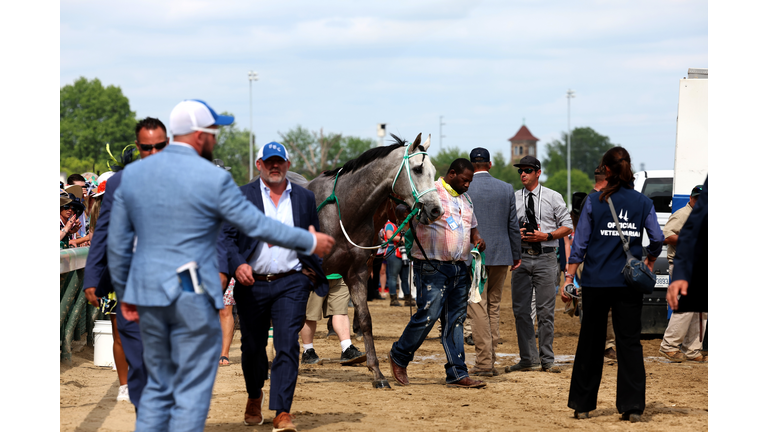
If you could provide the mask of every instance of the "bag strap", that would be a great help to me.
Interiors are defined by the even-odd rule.
[[[621,230],[619,221],[614,208],[612,201],[610,197],[606,198],[610,208],[610,210],[612,215],[618,232],[621,239],[623,248],[627,256],[627,259],[629,260],[636,259],[631,253],[629,249],[629,241],[624,236]]]

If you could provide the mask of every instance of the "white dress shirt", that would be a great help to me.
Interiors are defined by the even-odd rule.
[[[271,248],[266,242],[261,242],[254,253],[249,260],[249,265],[251,265],[254,273],[263,275],[284,273],[293,269],[298,270],[302,269],[296,251],[273,245]],[[291,182],[287,180],[287,186],[276,207],[270,195],[270,190],[260,178],[259,180],[260,189],[264,206],[264,212],[267,217],[277,220],[288,226],[294,227],[291,198],[290,193],[292,189]]]

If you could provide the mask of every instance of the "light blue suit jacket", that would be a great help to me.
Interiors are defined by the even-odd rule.
[[[121,187],[115,192],[108,237],[108,262],[113,285],[120,301],[141,306],[169,306],[183,292],[175,269],[191,261],[197,261],[203,286],[217,309],[223,308],[223,303],[216,248],[216,241],[223,221],[227,221],[247,235],[284,247],[294,249],[303,254],[310,254],[314,246],[314,237],[305,229],[290,227],[267,217],[245,198],[229,174],[198,155],[193,148],[181,145],[169,145],[164,151],[142,161],[128,165],[123,172]]]

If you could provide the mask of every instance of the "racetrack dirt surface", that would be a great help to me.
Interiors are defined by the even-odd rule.
[[[615,407],[617,364],[606,360],[596,409],[587,420],[576,420],[567,405],[573,358],[578,338],[579,320],[563,313],[563,302],[557,301],[554,347],[557,363],[564,368],[563,373],[519,372],[482,379],[489,384],[485,389],[449,389],[444,384],[444,352],[437,338],[437,325],[408,368],[411,385],[407,387],[396,386],[385,356],[393,342],[399,337],[409,317],[409,307],[390,307],[388,301],[370,301],[377,352],[384,375],[389,379],[393,390],[375,390],[371,384],[371,376],[364,364],[344,368],[337,363],[301,367],[292,410],[299,431],[390,431],[523,430],[545,431],[569,429],[574,430],[697,431],[708,430],[708,364],[670,363],[658,354],[660,339],[643,339],[647,383],[645,412],[640,423],[631,424],[620,419]],[[115,401],[118,389],[117,374],[109,368],[93,366],[93,348],[86,347],[73,355],[73,366],[60,365],[60,422],[62,431],[133,431],[135,416],[132,403]],[[219,368],[206,427],[208,431],[271,431],[274,411],[268,411],[269,383],[265,386],[264,425],[247,427],[242,423],[246,397],[240,362],[239,335],[237,330],[230,354],[231,366]],[[518,353],[508,278],[506,282],[501,313],[501,333],[504,343],[499,346],[497,368],[516,362]],[[319,323],[314,345],[320,358],[339,358],[340,348],[337,338],[327,339],[324,321]],[[474,364],[474,347],[466,346],[467,364]],[[353,343],[363,351],[363,343],[353,339]]]

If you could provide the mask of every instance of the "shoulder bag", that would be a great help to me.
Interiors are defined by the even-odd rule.
[[[607,200],[618,232],[622,242],[622,245],[627,257],[626,263],[622,271],[625,281],[629,287],[644,294],[651,294],[656,284],[656,275],[652,273],[644,262],[634,257],[631,253],[629,247],[629,240],[625,238],[621,230],[619,221],[610,197]]]

